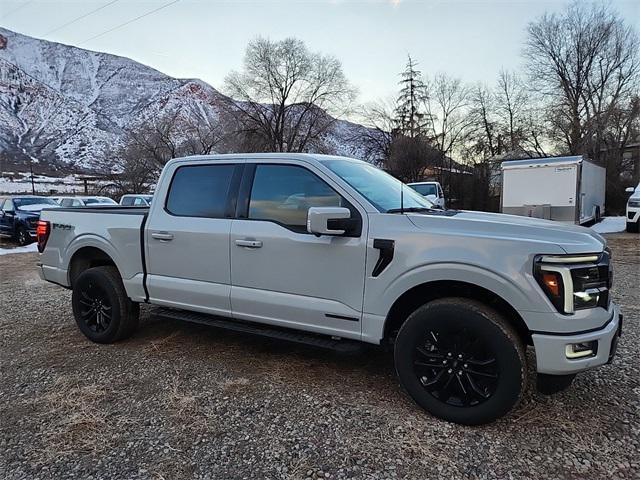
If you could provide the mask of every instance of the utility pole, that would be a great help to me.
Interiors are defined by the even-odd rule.
[[[35,190],[34,179],[32,164],[32,160],[29,156],[29,163],[30,175],[32,190],[32,194],[34,195],[36,194]]]

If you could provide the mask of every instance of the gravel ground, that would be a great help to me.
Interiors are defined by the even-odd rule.
[[[105,346],[89,343],[76,328],[71,315],[69,291],[38,280],[35,267],[36,255],[31,253],[0,256],[0,478],[167,478],[577,478],[640,478],[640,338],[638,294],[640,282],[640,241],[637,235],[617,234],[609,236],[616,269],[615,300],[621,304],[627,323],[614,364],[579,375],[570,390],[548,398],[529,389],[521,405],[508,417],[485,427],[463,427],[436,420],[415,406],[399,389],[388,353],[372,348],[359,355],[343,355],[227,332],[202,326],[155,319],[145,307],[140,331],[128,341]]]

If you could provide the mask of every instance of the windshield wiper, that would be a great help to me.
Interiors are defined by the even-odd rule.
[[[401,213],[405,212],[409,213],[420,212],[435,212],[440,211],[439,209],[431,207],[407,207],[403,208],[395,208],[387,210],[386,213]]]

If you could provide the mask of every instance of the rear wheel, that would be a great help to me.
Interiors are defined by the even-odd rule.
[[[17,243],[21,246],[25,246],[31,243],[32,241],[28,231],[27,230],[24,226],[19,226],[16,233],[16,239]]]
[[[627,222],[626,225],[626,231],[630,233],[638,233],[640,229],[640,220],[636,222]]]
[[[508,413],[519,401],[527,382],[525,348],[517,334],[501,315],[479,302],[462,298],[447,298],[425,304],[410,315],[400,329],[395,343],[394,354],[396,368],[400,381],[411,397],[422,407],[433,415],[452,422],[471,425],[490,422]]]
[[[85,336],[96,343],[111,343],[125,338],[131,335],[137,327],[139,316],[139,305],[128,298],[117,269],[111,266],[101,266],[88,269],[81,273],[73,284],[72,304],[74,316],[78,327]]]

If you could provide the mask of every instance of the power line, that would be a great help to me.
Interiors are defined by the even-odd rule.
[[[108,3],[97,8],[70,21],[42,35],[44,37],[56,32],[76,22],[113,4],[120,0],[113,0]]]
[[[77,44],[82,45],[90,41],[112,32],[120,28],[130,24],[140,19],[152,14],[169,6],[179,2],[181,0],[174,0],[159,7],[139,16],[132,19],[116,26],[101,33],[93,36]]]
[[[29,4],[33,2],[33,0],[26,0],[28,1],[24,2],[20,5],[6,14],[1,17],[0,16],[1,19],[5,19],[6,18],[25,7]]]

